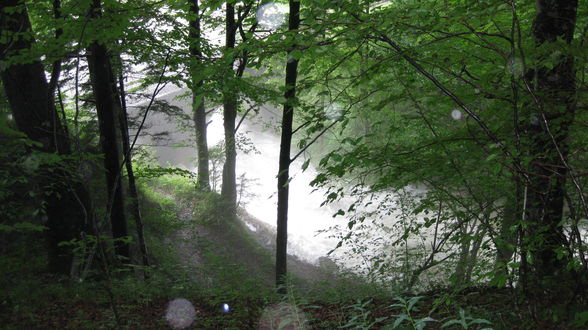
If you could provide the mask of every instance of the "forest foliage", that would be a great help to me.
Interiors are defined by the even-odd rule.
[[[304,157],[303,171],[312,165],[319,173],[310,184],[324,193],[324,206],[338,206],[334,217],[345,217],[345,225],[327,229],[321,234],[338,239],[329,257],[348,267],[348,275],[397,295],[440,288],[459,291],[484,286],[515,291],[516,305],[525,304],[535,320],[546,317],[555,322],[563,318],[580,326],[588,322],[585,310],[588,283],[586,173],[586,145],[588,2],[579,0],[395,0],[222,1],[172,0],[60,0],[44,1],[4,0],[0,5],[0,227],[2,268],[33,254],[49,273],[85,281],[91,272],[102,274],[94,280],[120,281],[119,273],[132,273],[147,282],[164,258],[157,256],[161,244],[152,235],[163,227],[145,204],[157,199],[155,177],[193,181],[201,218],[237,218],[238,203],[237,150],[243,146],[239,129],[243,117],[259,121],[264,104],[282,108],[280,173],[275,173],[279,201],[276,282],[281,294],[288,294],[286,261],[288,200],[289,166]],[[147,134],[143,121],[154,112],[162,114],[193,134],[194,155],[199,157],[194,172],[157,166],[148,147],[139,146],[136,139]],[[223,107],[224,144],[215,148],[206,143],[207,115]],[[411,297],[390,305],[406,311],[391,324],[424,327],[430,319],[409,314],[420,298]],[[157,98],[167,85],[187,89],[192,109],[179,109]],[[350,307],[365,328],[385,321],[368,315],[365,300]],[[445,326],[485,324],[461,310],[459,318]],[[161,218],[174,218],[173,206]],[[106,286],[111,300],[114,286]]]

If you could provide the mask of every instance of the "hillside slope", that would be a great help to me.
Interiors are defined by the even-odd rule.
[[[250,215],[243,209],[239,209],[238,220],[230,223],[223,221],[202,222],[195,218],[190,210],[183,208],[178,216],[188,225],[174,233],[172,240],[177,248],[177,256],[181,263],[200,271],[193,272],[191,276],[197,281],[213,276],[215,263],[221,261],[227,263],[224,269],[230,272],[232,267],[244,269],[249,277],[269,286],[273,286],[275,273],[275,229],[263,222]],[[293,282],[298,286],[307,287],[313,282],[329,280],[333,278],[333,273],[336,269],[335,265],[328,262],[321,262],[321,266],[317,266],[302,260],[293,255],[288,255],[288,269],[293,278]]]

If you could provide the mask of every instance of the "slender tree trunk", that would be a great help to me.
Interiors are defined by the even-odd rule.
[[[286,294],[285,280],[287,273],[287,236],[289,189],[289,168],[291,161],[290,155],[291,147],[294,107],[296,92],[297,71],[299,61],[295,58],[291,58],[290,54],[295,47],[293,43],[288,52],[288,58],[286,67],[285,90],[284,96],[287,102],[284,105],[281,129],[281,137],[279,161],[278,182],[277,232],[276,247],[276,285],[280,293]],[[290,10],[289,15],[289,31],[292,33],[299,29],[300,21],[299,10],[300,12],[300,2],[295,0],[289,0],[289,6]]]
[[[503,209],[503,214],[500,225],[499,233],[494,242],[496,247],[496,256],[494,270],[494,276],[498,283],[502,283],[506,284],[506,278],[508,275],[508,264],[510,263],[514,253],[517,241],[517,237],[516,224],[520,222],[522,218],[521,207],[521,199],[522,193],[520,187],[520,180],[516,176],[513,180],[514,184],[514,192],[508,196]]]
[[[196,80],[197,73],[201,68],[202,61],[201,40],[201,30],[199,4],[198,0],[189,0],[190,7],[189,11],[190,15],[189,24],[190,26],[189,39],[191,59],[192,91],[193,98],[192,103],[193,117],[195,125],[196,142],[198,157],[198,167],[197,171],[198,175],[198,187],[205,191],[210,191],[209,162],[209,153],[207,141],[207,130],[206,115],[203,91],[203,80]]]
[[[123,154],[126,158],[125,164],[128,180],[128,190],[131,210],[136,226],[137,237],[139,242],[139,248],[143,266],[150,266],[144,235],[144,232],[142,218],[140,210],[140,205],[138,191],[136,185],[132,163],[132,153],[130,149],[130,141],[128,125],[128,115],[126,103],[122,61],[119,55],[119,61],[120,65],[118,79],[118,94],[121,106],[120,118],[119,118],[122,142]]]
[[[40,144],[34,148],[36,151],[66,155],[71,153],[70,143],[56,110],[54,102],[54,96],[50,91],[43,67],[39,59],[31,59],[22,63],[14,63],[2,69],[0,76],[18,129],[26,134],[30,139]],[[49,270],[58,273],[68,274],[72,268],[73,252],[71,247],[59,246],[60,242],[73,240],[80,237],[80,232],[89,228],[88,222],[92,211],[88,192],[82,184],[71,175],[71,170],[67,170],[62,167],[45,168],[40,175],[40,185],[45,193],[49,263]],[[3,0],[0,4],[0,28],[6,35],[5,39],[0,40],[0,62],[8,61],[12,56],[31,49],[34,42],[30,23],[24,0]]]
[[[50,78],[48,90],[50,97],[53,97],[57,88],[61,71],[62,61],[61,57],[54,59],[52,66],[51,78]],[[61,10],[61,4],[60,0],[53,0],[53,6],[54,18],[57,20],[61,19],[62,15]],[[56,42],[59,42],[59,39],[63,33],[63,29],[61,27],[57,27],[55,32],[55,36]]]
[[[466,270],[469,260],[470,247],[472,242],[469,236],[468,227],[468,223],[461,224],[460,235],[462,237],[462,241],[460,244],[460,249],[459,256],[453,276],[455,280],[456,286],[462,286],[466,284],[465,281]]]
[[[529,114],[527,130],[529,152],[533,159],[530,165],[531,176],[527,189],[526,219],[529,226],[527,230],[525,245],[533,259],[530,273],[533,291],[556,293],[558,286],[566,284],[565,267],[570,258],[566,253],[567,240],[563,232],[562,219],[564,200],[565,177],[568,173],[567,162],[568,151],[567,144],[570,125],[574,118],[576,103],[575,69],[573,56],[565,54],[554,57],[551,51],[547,53],[538,48],[546,43],[553,43],[562,40],[569,44],[572,40],[576,22],[577,0],[537,0],[537,13],[533,25],[533,34],[540,55],[534,60],[544,60],[553,59],[553,67],[539,66],[527,73],[526,77],[533,90],[535,101],[529,104]]]
[[[127,236],[128,232],[121,175],[119,170],[121,165],[121,151],[119,137],[117,133],[117,120],[121,107],[116,98],[113,73],[110,57],[105,45],[94,41],[89,47],[88,63],[90,71],[90,77],[94,94],[99,123],[100,141],[104,155],[104,161],[109,202],[109,215],[111,222],[113,239],[119,239]],[[117,241],[115,245],[115,254],[130,259],[130,249],[128,243]],[[101,0],[93,0],[91,12],[91,17],[96,18],[101,17]]]
[[[233,214],[236,210],[236,155],[235,132],[235,125],[237,109],[237,101],[236,92],[230,88],[231,83],[225,83],[223,91],[223,106],[225,146],[225,163],[223,169],[223,178],[222,182],[221,195],[226,205],[228,212]],[[227,1],[226,6],[226,53],[228,65],[227,72],[229,76],[225,82],[230,82],[234,77],[234,72],[233,68],[234,56],[232,52],[234,50],[237,27],[235,20],[235,13],[234,6]]]
[[[476,231],[475,234],[472,247],[471,247],[469,255],[468,260],[469,261],[467,265],[464,279],[466,283],[470,283],[473,273],[474,268],[478,262],[478,256],[481,246],[486,235],[486,226],[479,226]],[[488,222],[489,215],[486,220]]]
[[[198,160],[198,166],[197,171],[198,177],[197,186],[204,191],[210,191],[210,180],[209,159],[209,155],[207,139],[207,131],[206,112],[203,97],[199,97],[198,94],[193,94],[193,103],[194,119],[196,134],[196,141]],[[203,86],[200,82],[197,87],[199,89]]]

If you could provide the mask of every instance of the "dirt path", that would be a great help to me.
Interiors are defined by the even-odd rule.
[[[201,225],[197,224],[188,208],[183,207],[177,216],[186,223],[186,226],[175,233],[171,240],[176,247],[178,258],[182,265],[192,268],[190,275],[193,280],[198,281],[210,275],[205,269],[205,251],[212,251],[226,256],[229,262],[241,265],[247,269],[248,274],[258,279],[265,285],[273,286],[275,273],[274,261],[275,255],[275,229],[241,210],[239,212],[240,223],[236,225],[239,230],[232,229],[225,226],[215,224]],[[295,279],[296,285],[306,289],[312,282],[321,281],[327,281],[333,278],[334,267],[319,267],[301,260],[295,256],[288,255],[288,270]]]

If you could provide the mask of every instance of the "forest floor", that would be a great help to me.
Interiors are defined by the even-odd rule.
[[[231,303],[231,311],[225,313],[215,300],[208,297],[194,296],[185,298],[191,301],[196,311],[196,319],[189,329],[278,329],[278,324],[287,325],[281,329],[336,329],[340,328],[361,329],[391,329],[395,321],[400,317],[407,317],[396,329],[417,329],[422,319],[431,318],[423,329],[440,329],[444,323],[454,319],[454,325],[444,328],[451,329],[586,329],[552,321],[530,322],[528,318],[518,319],[514,317],[517,307],[512,305],[512,295],[506,290],[477,288],[452,296],[453,302],[467,307],[468,310],[494,316],[493,324],[486,324],[483,319],[471,318],[466,315],[462,318],[453,310],[439,305],[439,297],[445,293],[430,293],[423,296],[411,309],[411,314],[398,307],[389,307],[399,303],[394,299],[376,299],[365,301],[316,302],[309,304],[302,304],[288,310],[296,313],[295,318],[291,313],[273,314],[275,327],[267,327],[267,302],[262,299],[254,300],[235,301]],[[169,302],[169,298],[158,298],[143,303],[133,300],[117,300],[118,323],[115,317],[110,303],[106,301],[60,299],[52,300],[50,305],[39,309],[32,315],[13,313],[3,325],[2,329],[85,329],[108,328],[143,329],[163,329],[170,328],[165,319],[166,308]],[[303,320],[304,326],[294,325],[292,320]]]
[[[241,266],[246,267],[248,273],[265,285],[273,286],[274,280],[274,263],[276,234],[275,230],[265,223],[255,218],[242,209],[238,211],[239,222],[235,226],[211,225],[198,225],[189,208],[183,207],[179,213],[180,219],[192,225],[181,228],[171,237],[170,241],[176,247],[177,255],[179,262],[188,267],[199,269],[205,263],[203,255],[206,251],[205,247],[209,250],[213,247],[216,254],[223,254],[227,256],[234,262],[238,262]],[[332,265],[320,267],[304,261],[293,255],[288,255],[288,269],[293,277],[299,279],[300,286],[305,283],[332,280],[334,271],[336,266]],[[193,280],[198,281],[198,276],[207,276],[203,274],[199,275],[192,273]],[[255,230],[246,227],[245,223]]]
[[[567,310],[554,310],[549,321],[533,320],[529,315],[527,305],[516,303],[517,294],[510,290],[485,287],[471,287],[464,290],[439,289],[416,295],[391,296],[375,288],[363,287],[356,282],[346,282],[333,273],[294,258],[289,259],[289,268],[294,274],[292,281],[292,293],[285,297],[278,297],[273,291],[273,237],[268,226],[242,212],[243,220],[256,228],[257,237],[245,225],[231,226],[222,223],[194,226],[194,212],[184,204],[176,208],[177,218],[184,223],[162,240],[162,245],[171,247],[179,264],[154,266],[150,279],[141,280],[132,274],[111,276],[108,280],[98,277],[79,283],[46,274],[37,270],[18,275],[16,267],[3,269],[0,290],[0,329],[169,329],[169,315],[178,316],[178,311],[169,314],[170,301],[180,297],[190,301],[195,311],[195,318],[189,329],[442,329],[586,329],[588,313],[580,310],[572,320],[557,319],[552,315],[565,315]],[[152,205],[146,205],[157,213],[164,213]],[[10,264],[5,258],[3,267]],[[228,303],[228,310],[222,307]]]

